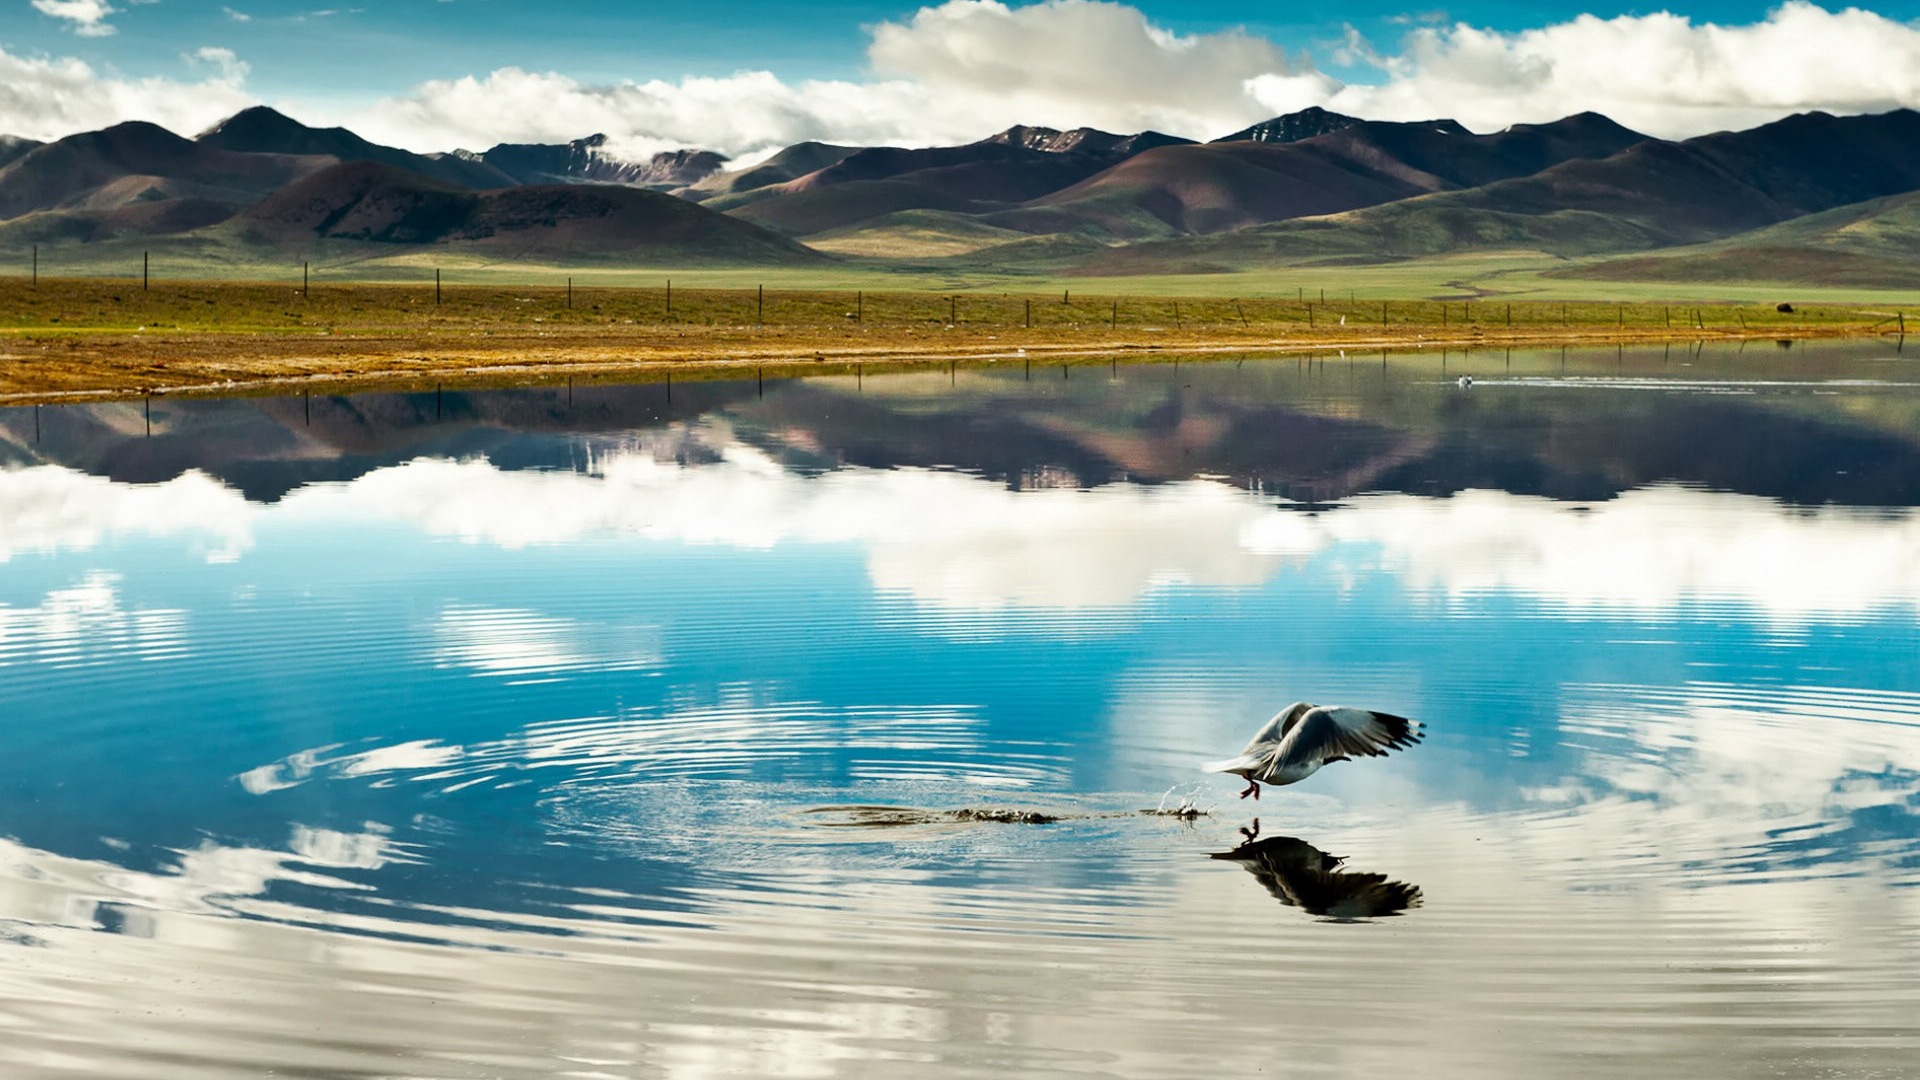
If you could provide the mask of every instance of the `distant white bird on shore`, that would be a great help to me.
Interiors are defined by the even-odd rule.
[[[1399,716],[1351,707],[1314,705],[1302,702],[1289,705],[1260,728],[1238,757],[1201,766],[1206,771],[1238,774],[1248,779],[1248,787],[1239,794],[1259,798],[1261,782],[1279,786],[1301,781],[1325,765],[1364,756],[1385,756],[1390,750],[1408,748],[1423,738],[1422,724]]]

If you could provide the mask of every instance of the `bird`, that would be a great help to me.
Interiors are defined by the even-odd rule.
[[[1302,909],[1310,915],[1344,921],[1391,916],[1421,905],[1422,893],[1419,886],[1392,880],[1383,874],[1344,870],[1345,859],[1327,854],[1305,841],[1289,836],[1250,840],[1230,851],[1211,854],[1211,858],[1239,862],[1281,903]]]
[[[1321,706],[1298,701],[1281,710],[1256,733],[1238,757],[1204,764],[1203,771],[1239,774],[1248,780],[1248,786],[1239,796],[1259,798],[1261,782],[1279,786],[1300,782],[1326,765],[1362,756],[1383,756],[1391,750],[1408,748],[1424,737],[1423,724],[1394,714],[1343,706]]]

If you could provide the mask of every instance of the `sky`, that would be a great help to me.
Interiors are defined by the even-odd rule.
[[[1315,105],[1371,119],[1414,120],[1450,116],[1481,132],[1593,109],[1646,133],[1675,138],[1750,126],[1810,108],[1853,114],[1920,105],[1920,0],[1890,0],[1871,8],[1824,7],[1800,0],[1769,6],[1720,0],[1642,9],[1484,0],[1411,9],[1375,0],[1332,6],[1215,0],[955,0],[925,5],[869,0],[798,4],[783,0],[534,3],[530,0],[390,0],[330,8],[279,0],[0,0],[0,133],[47,140],[133,118],[192,134],[247,105],[267,103],[311,125],[343,124],[370,138],[416,150],[483,149],[499,142],[559,142],[603,131],[627,157],[691,145],[718,150],[748,162],[800,139],[918,146],[972,140],[1017,123],[1218,137],[1273,115]]]

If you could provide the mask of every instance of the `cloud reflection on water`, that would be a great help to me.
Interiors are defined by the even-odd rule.
[[[1384,572],[1448,597],[1505,590],[1576,609],[1667,610],[1686,602],[1735,602],[1777,619],[1853,616],[1897,605],[1920,608],[1920,515],[1912,510],[1802,509],[1761,498],[1667,486],[1636,490],[1608,502],[1577,504],[1477,490],[1449,498],[1370,494],[1311,514],[1267,497],[1211,481],[1016,492],[973,476],[942,471],[847,468],[811,476],[786,471],[756,450],[735,444],[718,463],[688,466],[633,452],[602,456],[590,473],[501,470],[484,460],[423,459],[340,483],[303,487],[275,506],[258,507],[195,473],[152,487],[116,485],[53,467],[0,471],[0,554],[87,549],[115,534],[196,535],[211,558],[238,558],[265,520],[282,518],[345,527],[363,521],[407,522],[427,534],[512,550],[608,536],[763,550],[786,544],[859,545],[875,589],[907,596],[936,612],[1123,607],[1172,584],[1236,589],[1260,585],[1290,562],[1332,556],[1351,579]]]
[[[15,663],[42,663],[56,668],[101,666],[128,657],[147,662],[186,656],[189,648],[189,614],[184,610],[125,604],[120,595],[121,574],[107,571],[91,571],[73,585],[48,591],[35,607],[14,607],[0,601],[0,668]]]

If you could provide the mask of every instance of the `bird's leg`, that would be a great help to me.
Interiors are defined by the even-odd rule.
[[[1251,795],[1257,801],[1260,795],[1260,787],[1257,781],[1249,777],[1249,783],[1247,788],[1240,793],[1240,798],[1244,799]]]
[[[1260,831],[1260,822],[1258,818],[1252,820],[1250,827],[1242,827],[1239,831],[1243,836],[1246,843],[1251,843],[1258,838]]]

